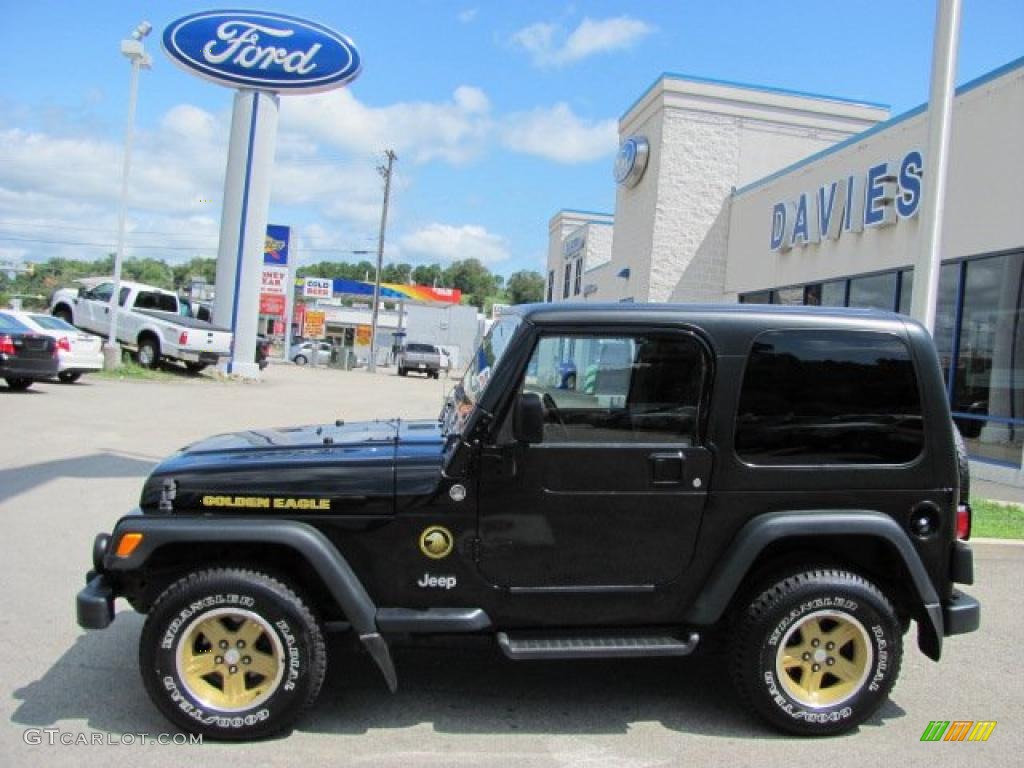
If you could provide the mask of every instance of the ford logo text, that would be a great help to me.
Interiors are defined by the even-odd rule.
[[[344,86],[360,73],[361,59],[352,41],[342,35],[316,23],[277,13],[238,11],[209,11],[189,15],[170,24],[163,33],[163,46],[166,53],[178,64],[200,76],[229,87],[249,88],[286,93],[323,91]]]

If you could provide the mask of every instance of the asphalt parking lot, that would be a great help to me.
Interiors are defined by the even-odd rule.
[[[136,503],[142,479],[160,458],[190,441],[214,433],[247,428],[390,416],[431,417],[438,413],[448,381],[272,365],[259,385],[179,378],[168,382],[89,380],[73,387],[45,383],[19,395],[0,386],[0,505],[5,552],[0,559],[0,706],[6,725],[0,733],[0,765],[214,765],[533,766],[792,765],[1020,765],[1024,742],[1024,668],[1018,658],[1024,545],[977,543],[975,586],[970,589],[983,603],[982,631],[947,641],[944,660],[936,666],[917,651],[911,636],[896,693],[877,718],[844,738],[799,741],[768,730],[738,708],[720,658],[512,664],[492,647],[398,649],[396,656],[401,689],[391,696],[371,663],[341,638],[334,640],[328,677],[318,703],[289,736],[254,744],[146,745],[135,734],[161,735],[170,728],[144,694],[137,666],[137,641],[143,620],[126,607],[109,630],[87,633],[75,625],[73,600],[88,566],[92,537]],[[997,720],[988,743],[920,743],[919,738],[930,720]]]

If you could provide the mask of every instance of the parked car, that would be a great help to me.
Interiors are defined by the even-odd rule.
[[[156,368],[164,358],[179,361],[191,372],[198,372],[230,353],[232,338],[231,332],[190,316],[175,293],[154,286],[122,280],[119,303],[122,308],[119,317],[117,339],[124,347],[136,351],[140,365]],[[106,280],[89,288],[61,289],[52,296],[50,308],[51,314],[86,330],[105,336],[109,335],[111,322],[109,302],[114,288],[113,280]]]
[[[57,343],[53,338],[35,331],[20,321],[11,312],[0,312],[0,377],[4,378],[9,388],[15,391],[23,391],[29,388],[34,381],[51,378],[58,373]]]
[[[314,345],[316,345],[316,363],[325,363],[330,362],[333,350],[332,344],[324,342],[305,341],[292,346],[289,352],[289,359],[297,365],[305,365],[314,360]]]
[[[395,362],[400,376],[406,376],[410,371],[422,373],[429,377],[438,378],[442,362],[441,355],[437,347],[431,344],[421,343],[408,343],[400,349],[396,357]]]
[[[56,339],[58,359],[58,367],[57,378],[63,383],[70,384],[79,380],[84,373],[102,370],[104,362],[102,350],[102,339],[98,336],[81,330],[59,318],[41,313],[11,312],[16,319],[33,330]]]

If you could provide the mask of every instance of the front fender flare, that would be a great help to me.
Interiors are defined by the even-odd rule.
[[[176,517],[154,517],[133,515],[121,519],[116,526],[104,559],[104,569],[112,573],[144,570],[148,559],[161,547],[168,544],[259,543],[288,547],[298,553],[318,575],[380,668],[391,690],[397,688],[397,677],[387,644],[379,634],[375,619],[377,608],[347,561],[321,532],[312,526],[299,521]],[[141,544],[127,557],[116,557],[116,547],[121,535],[129,532],[142,533]]]
[[[909,575],[919,601],[918,622],[918,645],[926,655],[935,660],[940,658],[944,628],[940,598],[906,532],[889,516],[870,510],[815,510],[811,511],[785,511],[760,515],[745,524],[713,569],[701,591],[686,613],[685,621],[697,625],[712,625],[722,617],[757,557],[770,544],[789,538],[863,536],[884,540],[898,554]]]

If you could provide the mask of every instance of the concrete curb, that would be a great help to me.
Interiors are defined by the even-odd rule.
[[[1020,547],[1024,547],[1024,539],[1011,539],[989,538],[980,537],[976,538],[972,537],[968,542],[970,544],[999,545],[1013,546]]]

